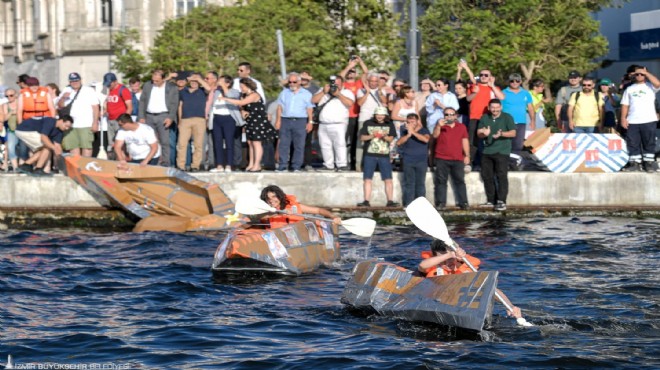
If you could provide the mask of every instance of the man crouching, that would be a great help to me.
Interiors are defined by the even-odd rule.
[[[27,120],[18,125],[15,132],[18,139],[22,141],[33,153],[24,163],[17,168],[19,172],[35,176],[52,176],[52,173],[43,172],[44,167],[53,152],[57,156],[62,155],[62,150],[61,143],[65,132],[71,129],[73,123],[73,119],[70,115],[65,115],[56,120],[50,117],[44,117],[39,120]]]

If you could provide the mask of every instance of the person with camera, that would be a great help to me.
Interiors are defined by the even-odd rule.
[[[340,76],[331,76],[328,83],[312,97],[312,103],[316,104],[319,111],[318,118],[318,136],[324,164],[321,170],[328,171],[344,171],[348,170],[347,161],[346,138],[346,133],[349,117],[349,109],[353,104],[355,100],[354,94],[350,90],[343,88],[343,78]]]
[[[350,90],[356,97],[359,90],[363,89],[366,82],[366,77],[369,71],[362,59],[357,55],[352,55],[346,67],[340,72],[340,76],[343,77],[343,84],[344,88]],[[360,106],[356,100],[349,110],[349,120],[347,129],[346,140],[350,165],[350,170],[356,171],[356,154],[357,147],[361,145],[358,139],[358,118],[360,110]],[[359,64],[362,73],[359,77],[356,67]]]

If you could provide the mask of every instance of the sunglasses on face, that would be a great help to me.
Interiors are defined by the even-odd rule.
[[[629,76],[639,77],[640,76],[645,76],[641,73],[633,73]]]
[[[289,84],[296,84],[300,81],[288,81]]]
[[[522,81],[520,80],[513,79],[513,80],[508,81],[511,83],[519,83]]]
[[[456,114],[454,113],[448,113],[444,115],[448,117],[452,116],[456,116]]]
[[[478,76],[483,77],[488,77],[491,75],[487,74],[481,74]]]
[[[8,99],[9,98],[16,96],[13,94],[9,94],[5,95]]]
[[[592,87],[595,85],[589,84],[583,84],[582,87]]]

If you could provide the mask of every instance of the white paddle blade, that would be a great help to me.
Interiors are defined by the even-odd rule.
[[[520,326],[526,327],[530,327],[534,326],[534,325],[528,322],[525,318],[521,317],[516,319],[517,323]]]
[[[340,224],[350,232],[359,236],[366,237],[371,237],[374,232],[376,224],[375,220],[367,218],[354,218],[350,219],[344,220]]]
[[[107,152],[106,153],[105,149],[101,148],[98,153],[97,156],[98,159],[106,160],[108,159]]]
[[[445,242],[448,245],[452,245],[453,241],[449,236],[447,227],[443,219],[430,202],[425,197],[419,197],[410,203],[405,209],[406,214],[416,227],[427,234]]]
[[[238,213],[246,215],[253,215],[266,213],[270,212],[274,212],[277,210],[258,198],[243,196],[238,198],[237,202],[235,204],[235,209]]]

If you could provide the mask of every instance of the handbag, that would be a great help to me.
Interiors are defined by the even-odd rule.
[[[312,118],[313,122],[317,124],[320,123],[320,115],[323,109],[331,100],[335,98],[336,97],[331,95],[329,99],[324,103],[318,106],[317,106],[313,109]]]
[[[58,114],[58,117],[62,117],[66,115],[70,115],[73,103],[74,103],[82,87],[75,93],[73,100],[68,104],[61,108],[57,110]]]

